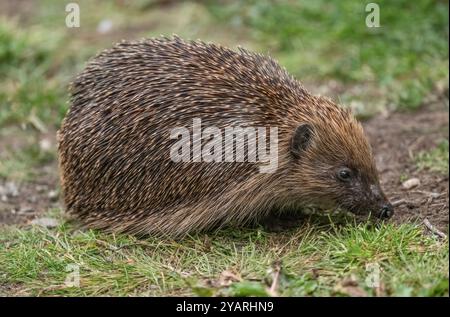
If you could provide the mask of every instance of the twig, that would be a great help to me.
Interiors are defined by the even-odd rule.
[[[426,217],[423,221],[424,225],[433,233],[444,239],[447,239],[447,235],[441,231],[431,224],[427,218]]]
[[[430,207],[440,207],[445,206],[445,203],[436,203],[434,204],[430,204],[429,208]]]
[[[438,193],[426,191],[420,190],[413,190],[409,192],[412,193],[417,193],[429,196],[433,198],[438,198],[443,195],[445,194],[443,193]]]
[[[394,201],[391,203],[393,207],[397,207],[402,205],[406,203],[406,200],[404,199],[400,199],[396,201]]]
[[[278,295],[277,291],[278,287],[280,274],[281,268],[281,264],[278,262],[274,264],[272,275],[273,273],[273,280],[270,288],[268,291],[269,295],[273,297],[277,297]]]

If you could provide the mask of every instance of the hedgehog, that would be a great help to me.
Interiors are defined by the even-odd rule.
[[[123,41],[95,56],[70,85],[70,106],[58,133],[58,144],[60,175],[66,212],[88,227],[131,234],[179,237],[228,225],[240,225],[255,222],[274,213],[311,207],[319,209],[339,209],[374,219],[386,219],[392,217],[393,209],[381,187],[371,147],[360,124],[348,108],[342,107],[325,97],[313,95],[271,57],[240,48],[233,50],[215,44],[182,39],[174,36],[134,41]],[[276,127],[277,168],[270,172],[261,172],[262,160],[226,161],[217,156],[218,161],[196,160],[192,153],[185,156],[188,160],[178,161],[171,158],[171,149],[178,140],[171,137],[174,127],[184,127],[192,133],[192,121],[201,119],[202,126],[215,127],[222,133],[229,127]],[[207,139],[202,138],[197,146],[205,146]],[[195,144],[187,142],[191,151]]]

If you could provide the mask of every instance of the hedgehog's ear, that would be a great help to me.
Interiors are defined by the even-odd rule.
[[[311,125],[306,123],[303,123],[298,126],[294,131],[291,142],[291,151],[295,158],[300,158],[302,153],[302,152],[306,150],[310,144],[313,134],[313,129]]]

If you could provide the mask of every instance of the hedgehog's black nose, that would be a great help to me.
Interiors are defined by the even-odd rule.
[[[383,205],[379,215],[379,218],[383,219],[387,219],[391,218],[394,213],[394,209],[392,205],[389,203],[387,203]]]

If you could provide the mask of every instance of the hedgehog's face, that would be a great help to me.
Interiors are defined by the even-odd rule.
[[[376,169],[370,147],[359,125],[351,127],[350,131],[330,131],[330,127],[315,127],[309,124],[302,124],[294,130],[291,145],[291,153],[296,163],[292,175],[298,183],[298,189],[304,197],[305,192],[310,195],[305,199],[315,205],[326,208],[332,208],[339,207],[359,215],[369,215],[384,219],[390,218],[393,214],[393,208],[384,194],[380,186]],[[355,121],[348,124],[356,124]]]
[[[332,182],[334,182],[337,195],[335,195],[334,200],[337,205],[349,211],[359,215],[369,214],[381,219],[389,219],[393,214],[393,208],[384,194],[377,179],[370,179],[370,175],[367,175],[364,170],[351,167],[348,165],[343,165],[335,168],[331,172]]]

